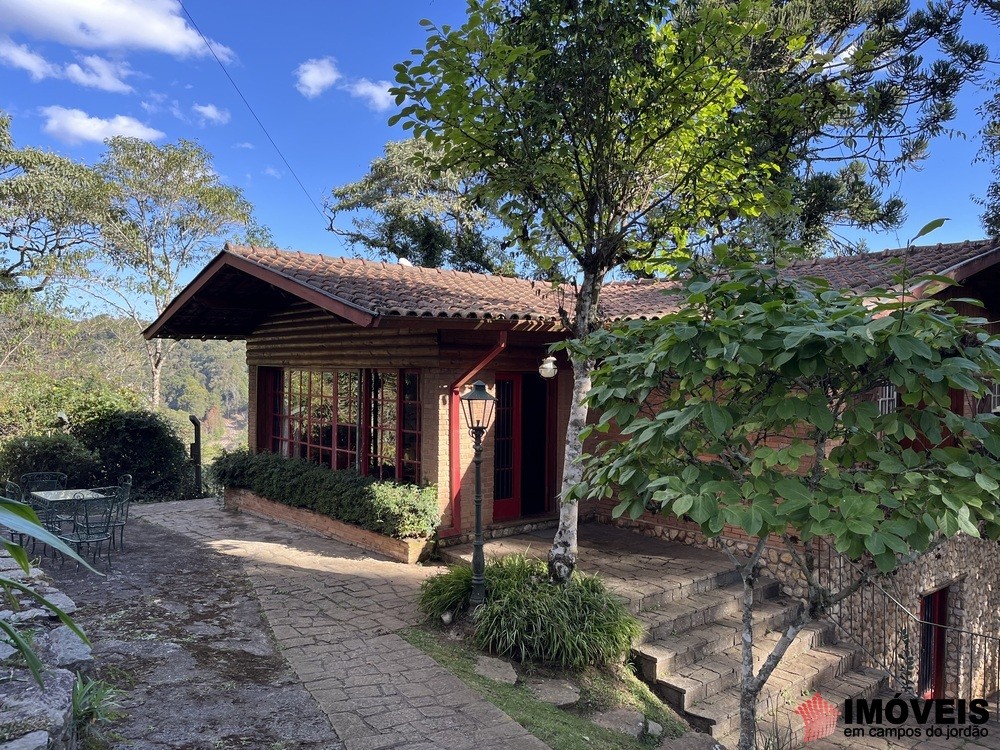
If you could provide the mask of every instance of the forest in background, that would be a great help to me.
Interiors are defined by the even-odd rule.
[[[71,422],[108,408],[148,408],[150,376],[146,345],[131,318],[86,314],[72,309],[52,293],[0,306],[0,442],[22,435],[41,434],[63,428],[60,412]],[[205,458],[210,458],[224,448],[235,448],[246,443],[247,387],[244,342],[187,340],[163,343],[171,349],[162,374],[162,412],[186,444],[193,439],[192,414],[202,420]]]

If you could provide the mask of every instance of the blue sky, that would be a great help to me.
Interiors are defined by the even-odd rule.
[[[440,23],[461,23],[465,0],[377,0],[361,2],[186,0],[187,8],[305,186],[309,198],[301,190],[186,17],[178,0],[0,0],[0,107],[14,116],[12,131],[17,144],[47,148],[89,163],[101,157],[103,138],[119,133],[149,138],[160,144],[186,138],[198,140],[214,155],[216,168],[226,181],[243,189],[281,246],[334,254],[350,254],[329,231],[316,209],[333,186],[360,178],[388,140],[406,137],[402,130],[385,124],[393,109],[385,90],[393,76],[392,66],[424,42],[425,33],[418,22],[425,17]],[[933,155],[922,171],[906,173],[896,187],[909,204],[907,224],[895,234],[868,237],[872,249],[901,245],[931,218],[951,217],[928,241],[955,241],[983,235],[971,195],[983,195],[990,178],[987,166],[971,164],[977,150],[975,105],[981,94],[972,92],[961,101],[961,118],[955,125],[971,134],[969,139],[936,140],[930,147]],[[1000,53],[996,29],[982,20],[969,30]]]

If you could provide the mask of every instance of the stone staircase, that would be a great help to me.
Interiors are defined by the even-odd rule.
[[[742,583],[730,561],[720,552],[643,536],[614,526],[586,522],[579,527],[579,556],[581,571],[600,574],[608,588],[624,599],[646,626],[646,634],[632,651],[641,675],[661,697],[698,730],[709,733],[729,749],[737,747]],[[847,698],[873,697],[885,686],[884,674],[860,666],[860,654],[844,643],[837,643],[830,623],[811,625],[802,630],[765,686],[758,708],[761,732],[777,734],[779,741],[770,746],[783,750],[802,747],[804,723],[792,710],[810,693],[818,691],[831,703],[840,704]],[[794,613],[795,602],[781,595],[776,581],[760,580],[755,591],[755,635],[757,667],[767,655]],[[544,557],[551,542],[552,530],[543,529],[487,541],[486,557],[516,553]],[[809,750],[833,748],[886,748],[885,743],[846,739],[841,732],[827,740],[808,743]],[[442,549],[445,559],[471,561],[471,544]]]
[[[630,604],[648,629],[643,640],[634,647],[634,657],[644,681],[696,729],[710,734],[726,747],[736,748],[739,726],[739,680],[741,653],[741,609],[743,589],[737,573],[731,571],[708,573],[683,586],[650,598],[630,597]],[[805,725],[793,709],[813,692],[819,692],[828,700],[838,705],[848,698],[872,697],[885,687],[885,675],[861,666],[860,652],[848,645],[836,643],[831,623],[814,623],[802,629],[763,689],[758,706],[761,733],[777,735],[776,747],[793,748],[802,746]],[[755,668],[759,667],[794,614],[796,602],[782,595],[776,581],[761,579],[755,590]]]

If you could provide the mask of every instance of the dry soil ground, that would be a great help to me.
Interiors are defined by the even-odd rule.
[[[111,571],[103,560],[98,567],[104,577],[47,559],[41,564],[80,608],[75,616],[93,641],[98,676],[121,690],[121,717],[109,727],[107,747],[116,750],[158,750],[165,747],[187,750],[340,750],[341,746],[328,721],[281,657],[238,560],[201,548],[187,538],[139,520],[126,530],[126,551],[113,554]]]

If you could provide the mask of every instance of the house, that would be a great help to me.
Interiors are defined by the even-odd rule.
[[[534,281],[250,247],[226,246],[145,332],[145,337],[246,339],[250,387],[250,449],[276,452],[383,478],[437,485],[442,516],[440,535],[445,542],[469,539],[473,528],[472,444],[459,410],[459,396],[473,380],[484,380],[497,398],[495,421],[484,442],[484,520],[489,536],[515,531],[554,518],[572,379],[568,360],[557,354],[558,374],[546,381],[537,370],[550,345],[566,337],[561,312],[572,309],[572,290]],[[833,285],[860,290],[894,286],[897,278],[933,274],[953,279],[956,287],[933,281],[911,291],[916,295],[978,298],[983,309],[956,300],[958,311],[1000,321],[1000,244],[980,240],[794,263],[784,274],[827,278]],[[931,623],[959,625],[967,632],[995,634],[1000,592],[1000,546],[962,536],[898,571],[894,589],[908,609]],[[984,669],[1000,669],[972,652],[977,646],[931,636],[925,649],[936,695],[972,692]],[[599,300],[604,319],[656,318],[672,309],[667,284],[648,280],[607,283]],[[647,515],[633,524],[644,533],[698,545],[713,546],[683,520]],[[887,632],[892,626],[858,604],[858,631]],[[795,583],[777,548],[766,558],[771,573],[790,586]],[[594,502],[582,511],[610,523],[611,502]],[[985,402],[965,404],[963,408],[1000,410],[999,390]],[[901,656],[884,638],[873,650],[894,661]],[[879,393],[881,408],[895,408],[896,393]]]
[[[557,356],[558,375],[547,381],[537,371],[550,345],[566,336],[559,310],[572,307],[572,291],[536,281],[286,251],[227,245],[145,332],[146,337],[246,339],[250,397],[249,448],[305,458],[339,469],[352,468],[373,477],[437,485],[442,516],[440,538],[465,538],[474,529],[472,447],[457,400],[467,385],[479,378],[487,382],[497,397],[495,425],[484,445],[484,521],[492,530],[556,516],[556,497],[572,381],[567,359]],[[661,282],[629,281],[608,284],[600,300],[604,315],[620,319],[657,316],[671,308]]]

